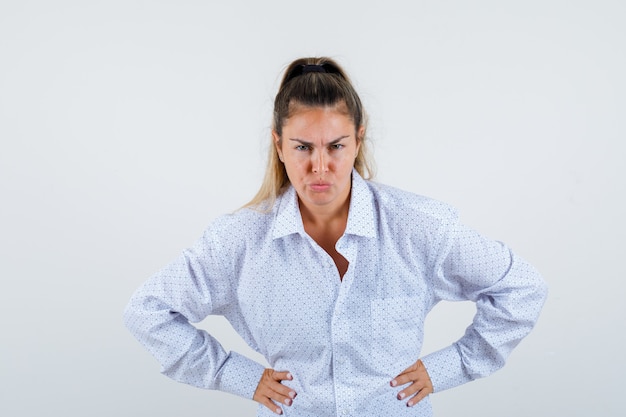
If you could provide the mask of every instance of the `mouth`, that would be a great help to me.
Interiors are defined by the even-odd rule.
[[[316,182],[318,183],[314,183],[310,184],[310,187],[313,191],[318,192],[322,192],[328,190],[331,186],[331,184],[330,183],[320,182]]]

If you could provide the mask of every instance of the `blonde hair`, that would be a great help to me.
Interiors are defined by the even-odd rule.
[[[282,128],[286,120],[294,113],[297,108],[308,107],[337,107],[354,121],[356,133],[362,127],[362,136],[356,138],[360,141],[359,151],[355,160],[354,167],[361,176],[367,179],[374,178],[373,161],[369,153],[366,137],[367,122],[365,113],[360,99],[343,69],[332,59],[325,57],[317,58],[301,58],[293,61],[286,69],[274,102],[273,120],[272,127],[279,137],[282,136]],[[244,206],[266,211],[271,209],[275,201],[288,187],[290,182],[283,164],[279,159],[275,146],[272,142],[269,148],[266,170],[263,181],[259,190],[253,199]]]

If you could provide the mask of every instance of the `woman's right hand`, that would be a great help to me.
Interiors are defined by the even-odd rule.
[[[264,371],[254,394],[253,400],[265,406],[273,412],[277,414],[282,414],[282,408],[275,403],[283,404],[290,406],[297,395],[295,391],[280,382],[284,380],[292,380],[293,378],[289,372],[279,372],[269,368]]]

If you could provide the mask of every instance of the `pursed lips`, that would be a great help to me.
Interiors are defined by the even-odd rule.
[[[325,182],[315,182],[317,183],[312,183],[309,185],[312,190],[315,191],[325,191],[329,189],[331,185],[332,184]]]

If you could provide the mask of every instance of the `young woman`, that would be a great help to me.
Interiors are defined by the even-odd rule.
[[[258,417],[279,414],[298,416],[432,416],[428,395],[487,375],[502,367],[508,354],[533,327],[546,296],[546,285],[534,268],[501,243],[489,240],[459,223],[455,211],[445,204],[370,181],[371,165],[367,155],[366,126],[362,104],[349,79],[337,63],[327,58],[305,58],[294,61],[287,69],[275,100],[272,141],[265,179],[256,197],[244,208],[214,220],[197,243],[136,290],[125,312],[125,324],[162,365],[162,372],[173,379],[203,388],[230,392],[259,402]],[[420,358],[425,316],[439,300],[472,300],[478,311],[465,334],[455,344]],[[225,352],[216,339],[189,323],[200,321],[210,314],[224,315],[247,343],[267,359],[270,369],[234,352]]]

